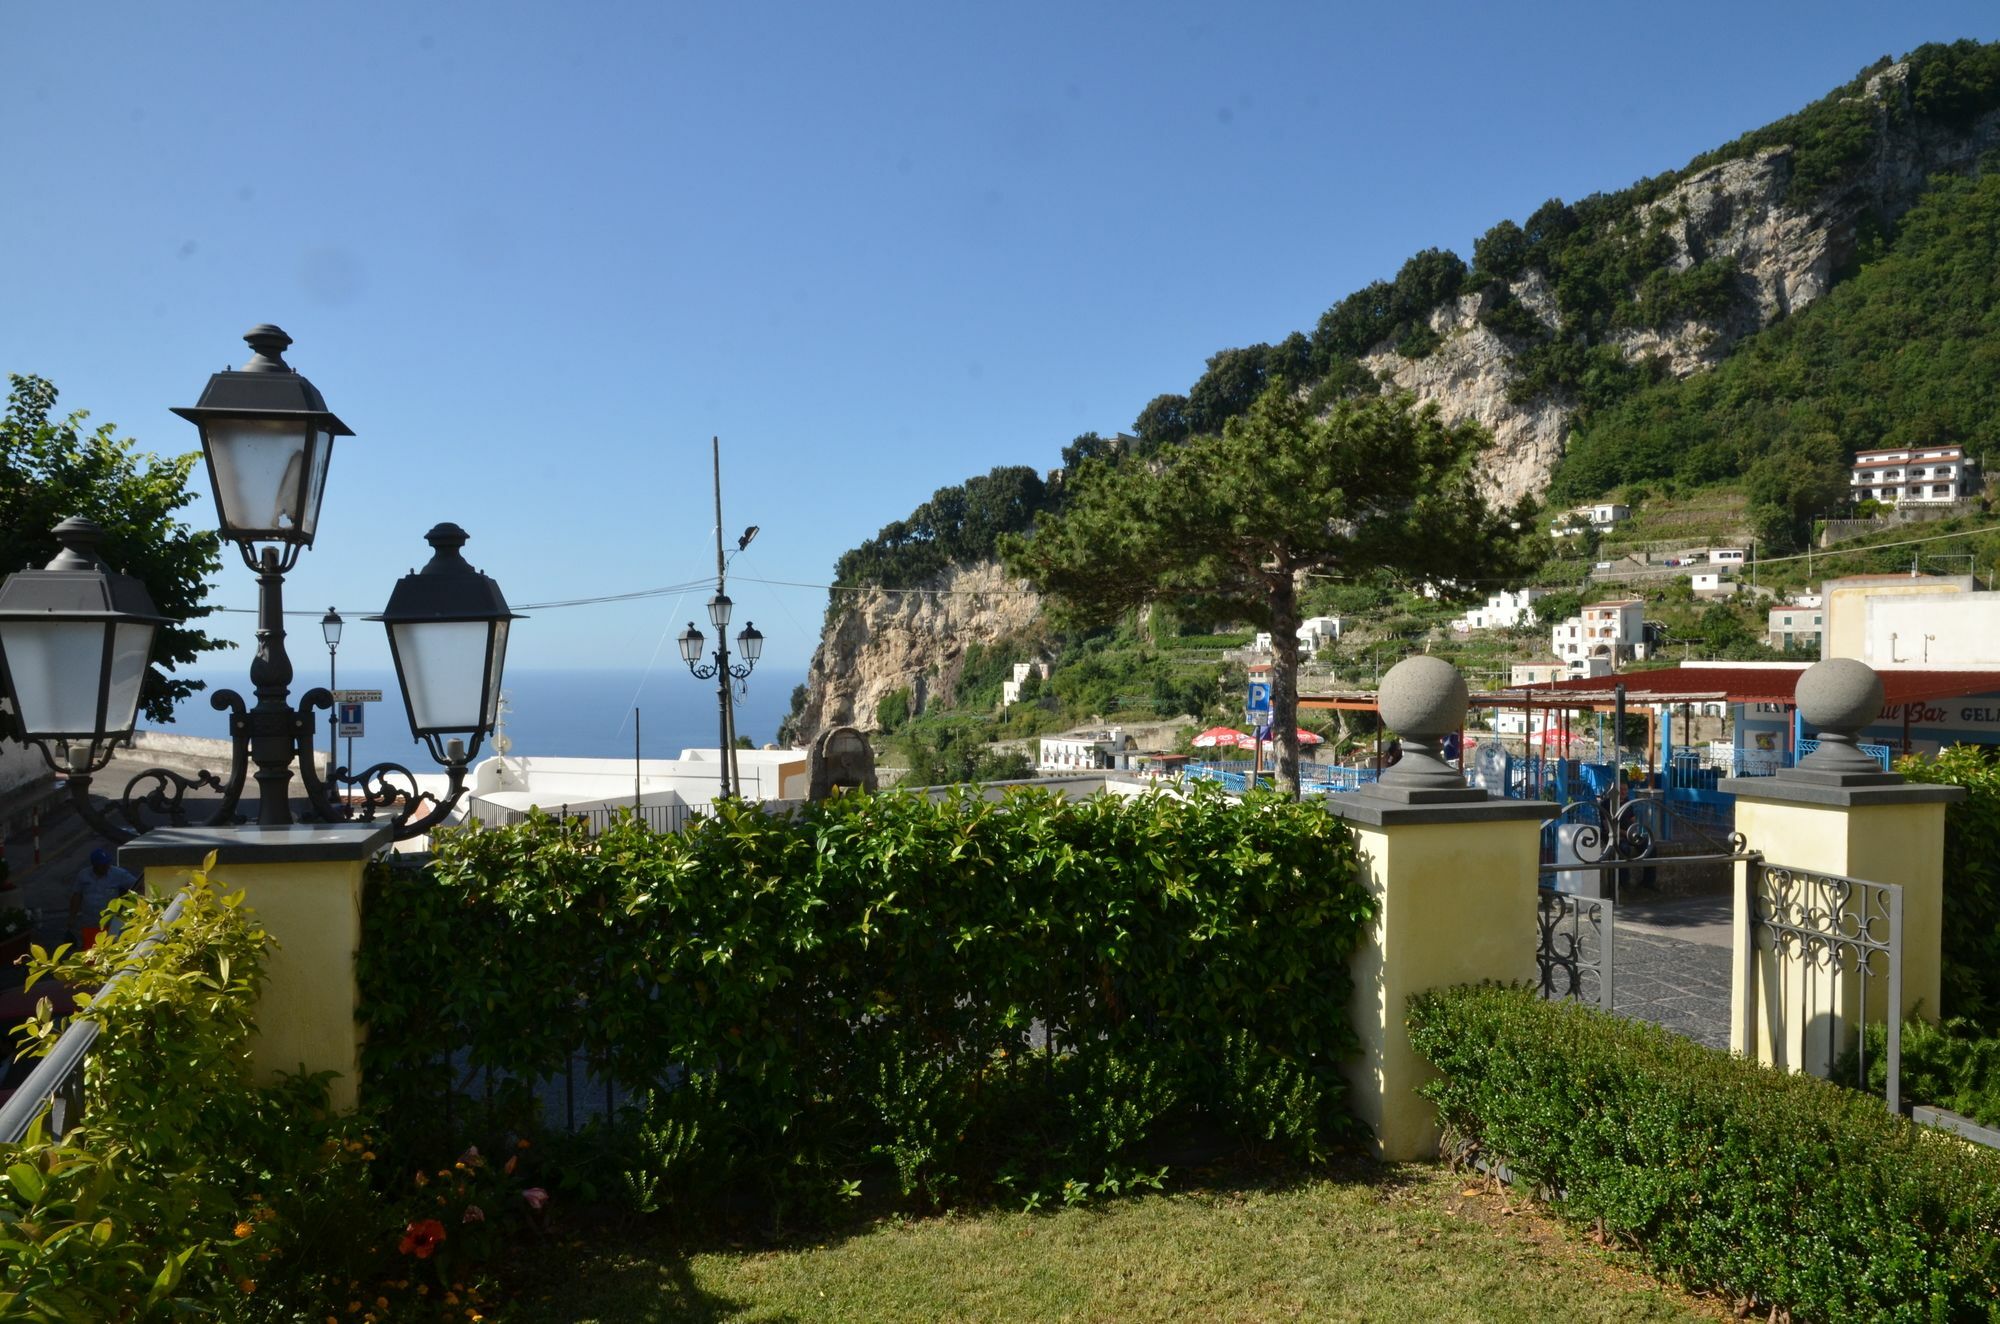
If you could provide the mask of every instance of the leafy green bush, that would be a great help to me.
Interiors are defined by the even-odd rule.
[[[1897,761],[1897,770],[1913,781],[1965,786],[1967,798],[1947,806],[1946,813],[1940,1015],[1971,1020],[1991,1029],[2000,1029],[2000,768],[1983,756],[1981,747],[1957,746],[1944,749],[1936,757],[1910,756]]]
[[[1886,1113],[1877,1099],[1809,1077],[1780,1074],[1652,1027],[1570,1004],[1542,1001],[1527,989],[1490,987],[1437,990],[1412,1000],[1412,1042],[1443,1074],[1426,1089],[1463,1152],[1484,1154],[1550,1194],[1562,1214],[1636,1246],[1656,1267],[1693,1287],[1725,1293],[1746,1307],[1781,1308],[1797,1319],[1922,1321],[1988,1318],[2000,1286],[2000,1157]]]
[[[259,1316],[274,1297],[294,1300],[312,1273],[307,1254],[326,1247],[317,1213],[346,1193],[366,1190],[366,1175],[349,1162],[324,1107],[325,1078],[300,1078],[262,1089],[247,1079],[252,1018],[261,979],[265,935],[237,896],[221,897],[199,873],[185,890],[180,916],[149,949],[140,947],[162,910],[142,897],[117,901],[127,923],[88,952],[66,947],[31,953],[29,986],[49,979],[102,992],[77,996],[81,1011],[102,1027],[85,1066],[86,1109],[79,1123],[55,1142],[38,1127],[22,1145],[0,1148],[0,1318],[75,1321],[184,1317],[190,1313]],[[27,1055],[45,1054],[63,1030],[45,1002],[19,1032]]]
[[[1990,1127],[2000,1127],[2000,1039],[1970,1020],[1955,1018],[1938,1026],[1918,1019],[1903,1023],[1900,1047],[1900,1093],[1906,1104],[1929,1104],[1953,1111]],[[1867,1088],[1879,1096],[1886,1093],[1887,1065],[1887,1030],[1882,1024],[1868,1024],[1862,1036],[1867,1054]],[[1857,1070],[1854,1051],[1850,1049],[1834,1067],[1834,1079],[1854,1079]]]
[[[626,822],[595,840],[550,819],[444,836],[424,876],[382,870],[371,881],[361,962],[370,1096],[408,1138],[440,1118],[450,1058],[498,1073],[490,1126],[528,1128],[539,1116],[528,1082],[561,1075],[573,1051],[632,1091],[651,1091],[610,1162],[638,1207],[714,1213],[721,1191],[759,1196],[769,1210],[813,1213],[866,1180],[925,1204],[1007,1190],[1030,1202],[1142,1180],[1150,1146],[1191,1128],[1233,1134],[1310,1159],[1348,1126],[1338,1065],[1356,1043],[1347,1019],[1348,961],[1370,911],[1349,831],[1317,806],[1264,797],[1099,797],[1081,803],[1023,790],[994,805],[970,796],[844,795],[782,819],[734,802],[672,837]]]

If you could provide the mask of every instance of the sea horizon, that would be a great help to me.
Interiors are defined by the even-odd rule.
[[[635,755],[634,712],[637,708],[637,755],[647,759],[670,759],[691,748],[715,748],[719,742],[717,690],[713,681],[696,681],[678,665],[674,668],[509,668],[503,679],[502,728],[514,756],[632,759]],[[421,774],[435,768],[424,746],[412,737],[393,668],[340,668],[337,678],[340,690],[381,690],[383,701],[365,705],[363,736],[339,744],[339,763],[357,769],[383,761],[400,763]],[[792,691],[806,679],[804,668],[754,672],[734,703],[737,734],[759,747],[775,741],[778,725],[789,711]],[[139,730],[221,739],[228,737],[227,714],[211,708],[209,697],[217,688],[233,689],[251,699],[247,675],[240,670],[193,673],[209,687],[179,703],[173,723],[139,722]],[[298,667],[292,686],[293,702],[307,689],[328,683],[324,666]],[[320,714],[317,745],[326,749],[329,714]],[[491,740],[481,744],[477,759],[497,753]]]

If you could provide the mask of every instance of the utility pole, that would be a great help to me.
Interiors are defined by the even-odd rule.
[[[721,721],[723,748],[720,755],[726,767],[726,784],[734,784],[738,795],[742,794],[742,784],[736,755],[733,704],[728,670],[725,665],[719,678],[721,686]],[[719,437],[712,435],[712,469],[714,482],[715,534],[717,565],[717,597],[725,596],[726,561],[724,552],[719,457]],[[727,641],[725,637],[719,640],[719,646],[726,649]],[[726,628],[718,631],[726,637]]]

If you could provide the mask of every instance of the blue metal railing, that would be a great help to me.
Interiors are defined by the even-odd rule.
[[[1329,765],[1302,764],[1300,768],[1300,791],[1310,794],[1347,792],[1375,782],[1378,775],[1374,768],[1351,768]],[[1249,787],[1254,766],[1250,761],[1235,762],[1189,762],[1182,773],[1191,779],[1217,782],[1233,793],[1241,794]],[[1267,767],[1261,772],[1261,784],[1269,785],[1273,770]]]

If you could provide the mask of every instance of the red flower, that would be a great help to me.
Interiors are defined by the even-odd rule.
[[[446,1238],[446,1230],[438,1219],[425,1219],[409,1223],[399,1245],[399,1251],[404,1254],[413,1255],[420,1259],[428,1259]]]
[[[525,1188],[520,1194],[531,1210],[538,1211],[542,1210],[548,1202],[549,1196],[545,1189],[537,1187]]]

